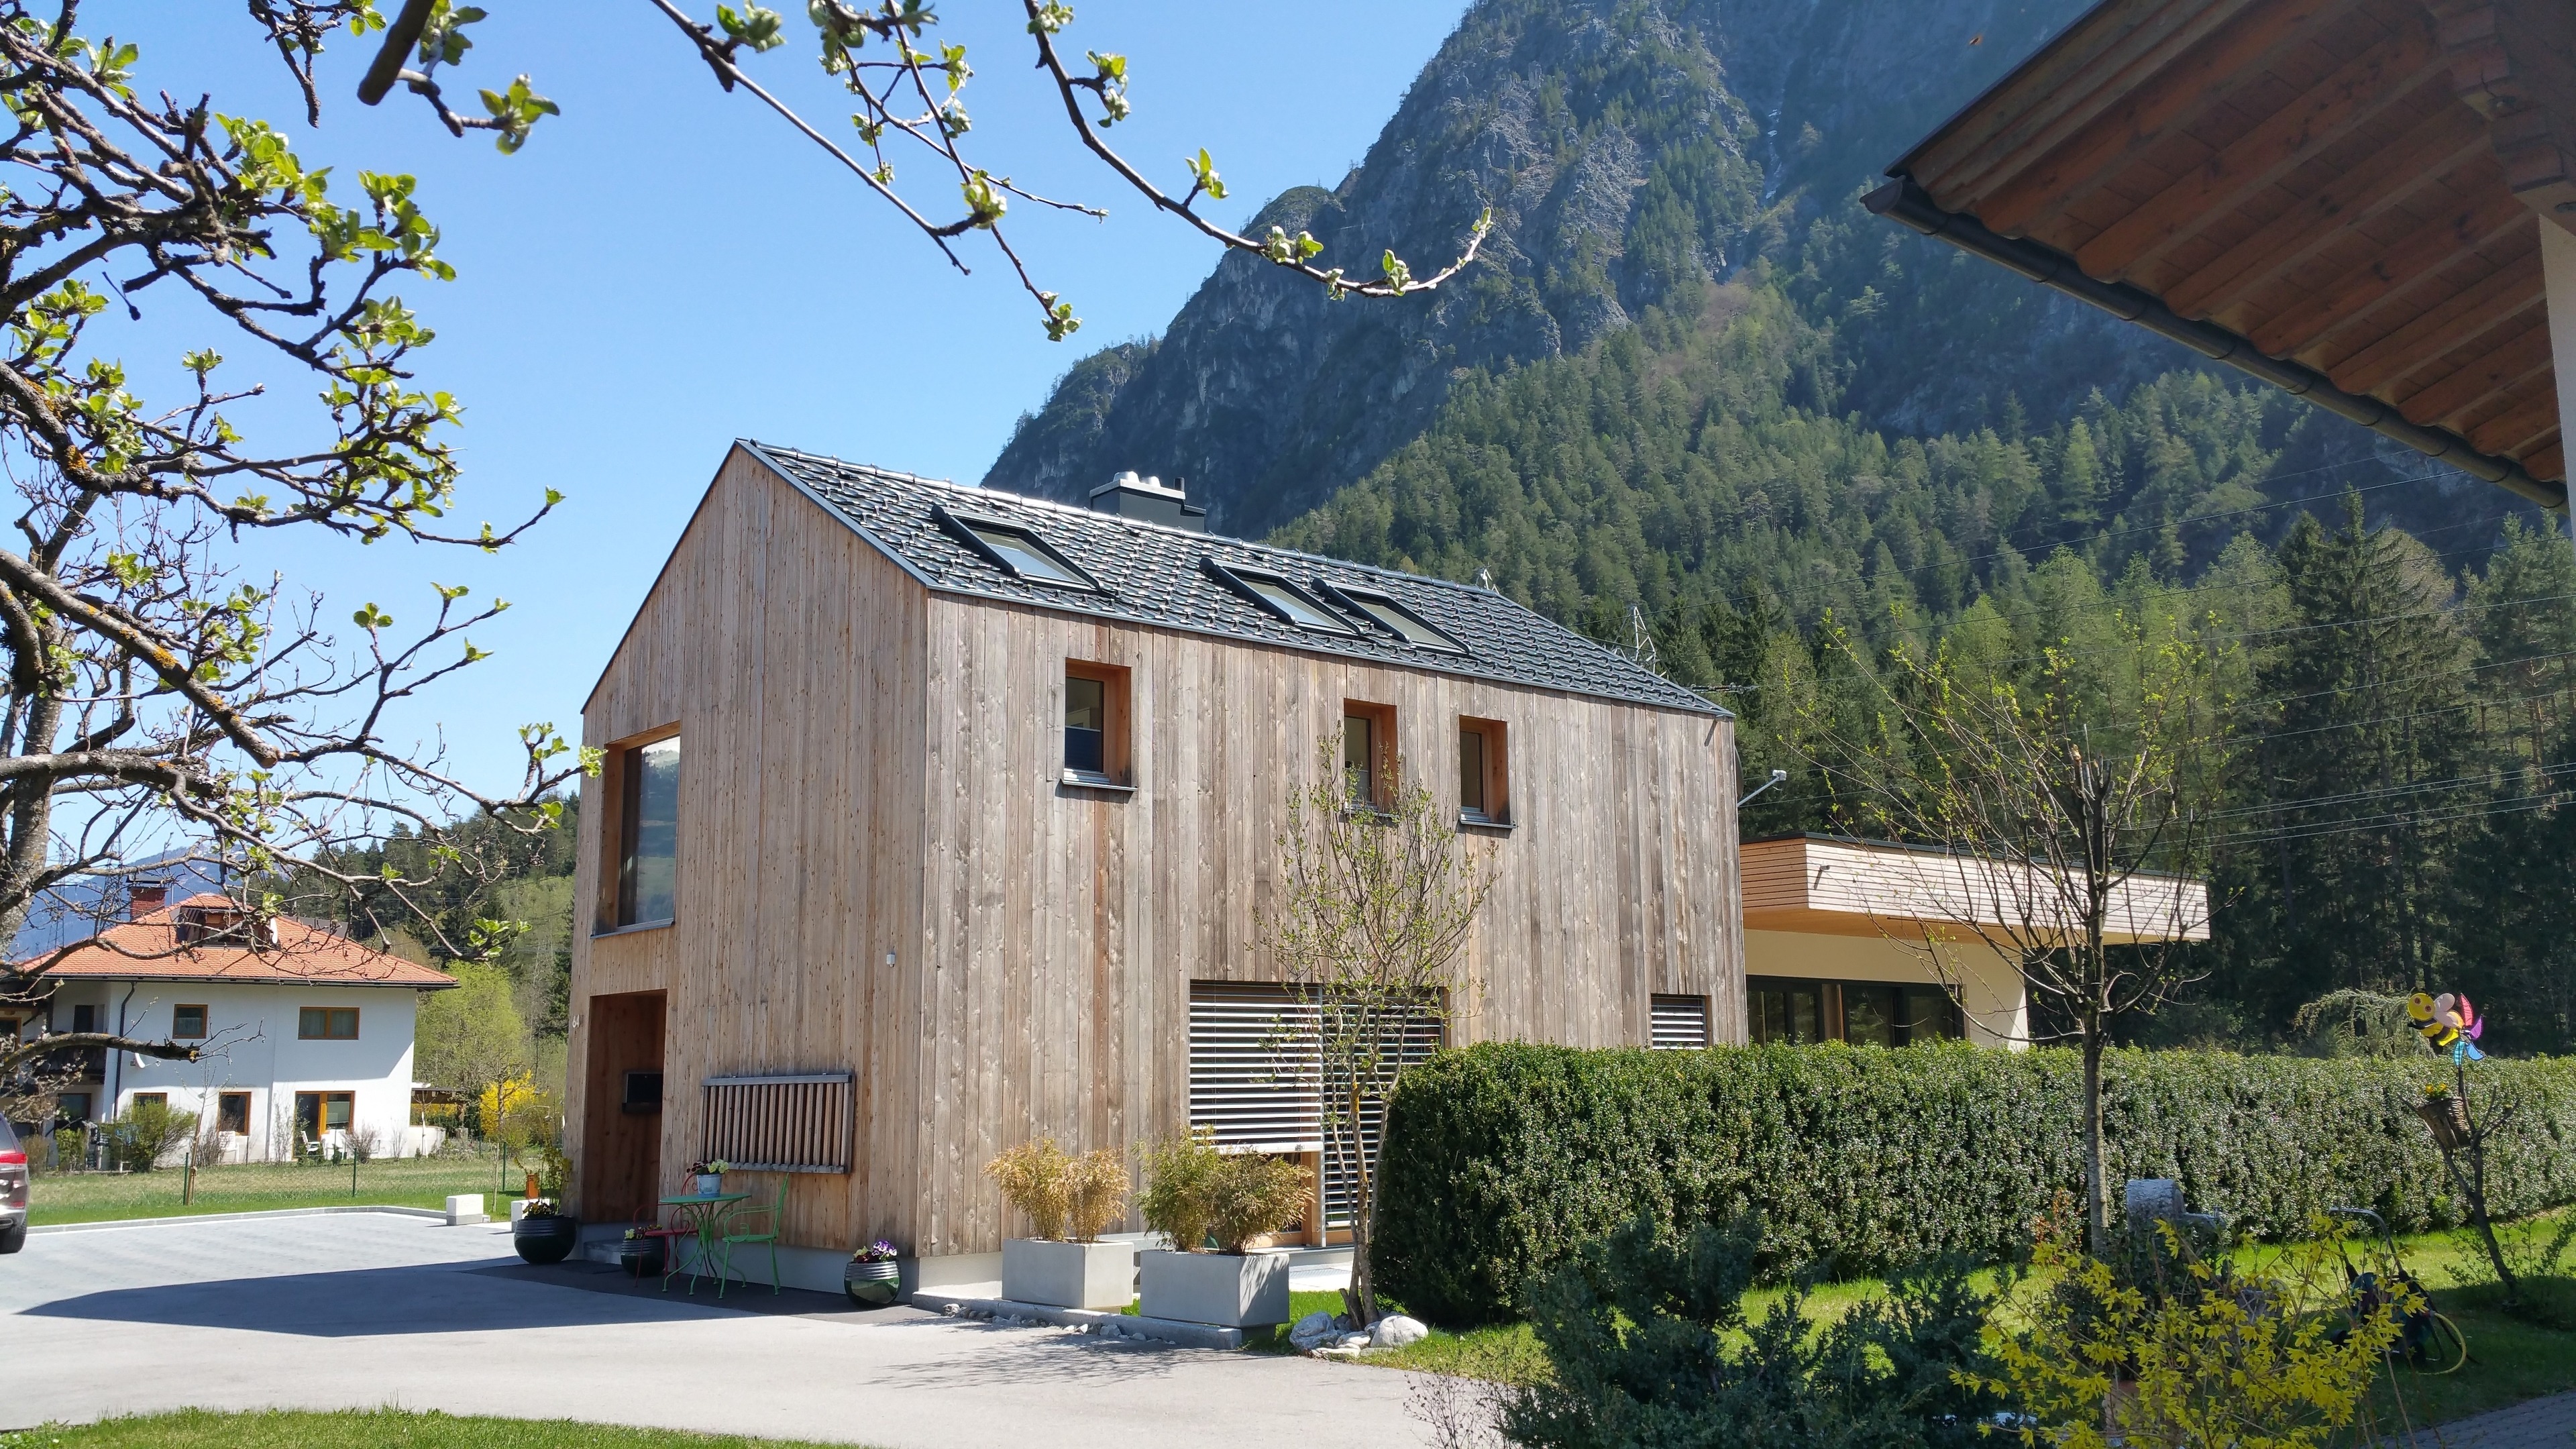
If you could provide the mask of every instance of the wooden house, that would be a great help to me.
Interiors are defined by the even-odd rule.
[[[1390,749],[1495,860],[1497,884],[1471,939],[1452,1039],[1517,1038],[1590,1047],[1744,1040],[1732,720],[1698,696],[1490,591],[1206,535],[1178,492],[1125,475],[1080,509],[743,442],[727,458],[584,708],[584,739],[607,753],[585,796],[578,887],[592,924],[574,943],[569,1118],[580,1212],[596,1224],[647,1210],[693,1158],[728,1158],[758,1202],[786,1187],[784,1234],[809,1277],[830,1276],[854,1243],[885,1236],[921,1258],[923,1284],[988,1280],[1007,1223],[983,1166],[1000,1149],[1046,1134],[1073,1149],[1120,1149],[1203,1123],[1240,1148],[1312,1153],[1322,1145],[1311,1088],[1247,1065],[1295,1008],[1258,941],[1279,896],[1277,843],[1287,798],[1339,744],[1363,776]],[[1314,1228],[1334,1217],[1331,1170]]]

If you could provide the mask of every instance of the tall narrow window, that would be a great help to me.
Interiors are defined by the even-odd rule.
[[[1068,784],[1099,787],[1132,785],[1128,740],[1128,669],[1068,660],[1065,669],[1063,736],[1063,781]]]
[[[676,881],[676,844],[679,789],[680,739],[675,736],[624,751],[621,811],[621,846],[615,926],[668,922],[673,918]]]
[[[1509,823],[1506,730],[1503,722],[1462,717],[1459,722],[1459,749],[1460,823],[1471,825],[1503,825]]]
[[[247,1136],[250,1128],[251,1094],[246,1092],[225,1092],[219,1095],[217,1131]]]
[[[1354,805],[1373,805],[1377,798],[1374,752],[1375,721],[1367,715],[1349,714],[1345,718],[1343,762],[1349,798]]]

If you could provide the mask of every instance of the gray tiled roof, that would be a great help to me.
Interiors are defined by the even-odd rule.
[[[987,489],[927,479],[745,440],[742,445],[831,510],[935,591],[1007,600],[1057,610],[1708,715],[1725,714],[1704,698],[1488,589],[1338,561]],[[1464,656],[1409,646],[1370,628],[1343,637],[1301,629],[1256,606],[1203,569],[1202,560],[1272,572],[1309,588],[1314,580],[1385,594],[1465,646]],[[1026,528],[1094,578],[1105,594],[1028,583],[997,566],[939,525],[935,507]]]

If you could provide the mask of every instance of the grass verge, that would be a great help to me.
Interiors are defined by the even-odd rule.
[[[31,1183],[30,1222],[39,1225],[355,1204],[441,1208],[447,1195],[502,1191],[492,1157],[436,1156],[423,1158],[377,1160],[356,1166],[354,1191],[350,1165],[250,1164],[198,1169],[192,1201],[183,1203],[183,1172],[177,1168],[138,1173],[47,1173]]]
[[[2533,1304],[2520,1313],[2508,1312],[2481,1254],[2462,1234],[2426,1234],[2397,1240],[2404,1263],[2428,1286],[2435,1309],[2456,1322],[2468,1340],[2470,1359],[2454,1373],[2434,1375],[2394,1366],[2375,1397],[2374,1410],[2384,1427],[2395,1425],[2401,1395],[2406,1419],[2414,1424],[2442,1423],[2576,1387],[2576,1276],[2540,1278],[2526,1285]],[[1514,1322],[1459,1331],[1434,1328],[1428,1338],[1406,1348],[1368,1353],[1358,1363],[1514,1383],[1543,1382],[1549,1371],[1546,1356],[1528,1323]],[[1878,1279],[1817,1284],[1807,1295],[1808,1313],[1819,1322],[1829,1322],[1884,1290]],[[2510,1255],[2515,1245],[2541,1239],[2557,1228],[2560,1214],[2501,1228]],[[1315,1311],[1342,1312],[1338,1292],[1292,1294],[1292,1319]],[[1749,1294],[1747,1312],[1758,1317],[1779,1300],[1778,1289]],[[1272,1341],[1247,1344],[1256,1351],[1290,1353],[1284,1330]],[[2240,1255],[2260,1255],[2266,1248],[2239,1249]]]
[[[88,1425],[53,1425],[0,1433],[0,1449],[370,1449],[396,1444],[407,1449],[684,1449],[804,1449],[810,1441],[771,1440],[587,1424],[566,1420],[524,1420],[377,1409],[328,1412],[265,1411],[222,1413],[200,1410],[111,1419]]]

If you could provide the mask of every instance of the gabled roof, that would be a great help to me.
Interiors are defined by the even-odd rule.
[[[236,926],[182,950],[178,936],[182,912],[215,913],[218,923],[237,918],[238,907],[222,895],[209,893],[109,926],[41,972],[49,980],[153,980],[325,986],[386,986],[433,990],[457,985],[448,974],[367,947],[334,933],[287,918],[273,919],[274,942],[252,943],[247,926]]]
[[[987,489],[933,480],[745,440],[740,445],[845,522],[931,590],[1195,633],[1718,717],[1727,713],[1693,692],[1541,617],[1493,590],[1334,560]],[[961,526],[981,522],[1029,532],[1098,588],[1033,583],[969,542]],[[1246,571],[1282,578],[1320,603],[1348,632],[1303,628],[1255,602],[1242,583]],[[1359,613],[1352,597],[1333,598],[1335,589],[1384,597],[1460,646],[1457,651],[1411,643]]]

